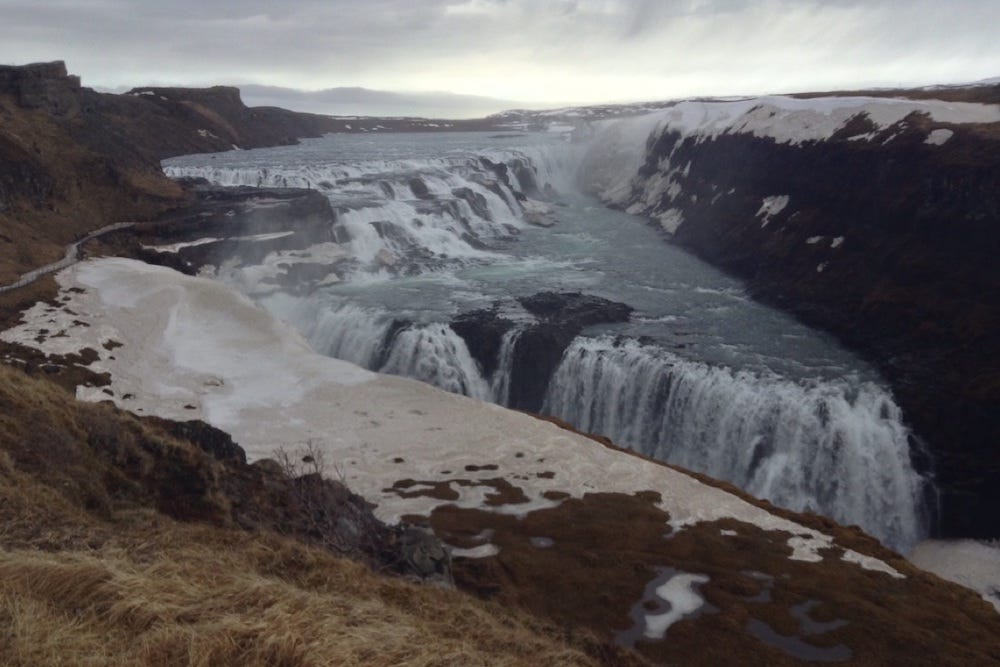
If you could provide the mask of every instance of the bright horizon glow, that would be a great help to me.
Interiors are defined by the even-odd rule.
[[[222,0],[210,3],[179,0],[168,5],[144,0],[55,1],[38,7],[33,0],[0,0],[4,23],[0,62],[13,64],[60,59],[89,86],[112,88],[159,84],[189,86],[259,84],[306,90],[353,86],[401,92],[445,91],[535,106],[554,106],[683,98],[966,83],[1000,75],[1000,42],[994,35],[1000,20],[1000,4],[991,0],[913,1],[891,0],[555,0],[369,0],[365,2],[297,0],[277,8],[261,0]]]

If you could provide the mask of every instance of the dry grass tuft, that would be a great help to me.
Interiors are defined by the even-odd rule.
[[[61,388],[0,365],[0,629],[0,664],[13,666],[80,665],[414,665],[596,665],[585,652],[587,638],[571,637],[554,625],[451,590],[421,586],[376,573],[364,565],[277,534],[195,522],[182,523],[162,513],[161,482],[154,469],[204,455],[189,444],[169,437],[108,406],[80,404]],[[124,461],[138,471],[132,477],[116,478],[115,472]]]
[[[273,536],[258,536],[191,525],[173,524],[154,533],[114,541],[100,550],[48,553],[26,549],[0,553],[0,617],[11,630],[0,646],[5,665],[93,664],[112,665],[186,664],[191,665],[544,665],[595,664],[588,657],[558,640],[554,629],[454,591],[423,587],[378,575],[357,563]]]

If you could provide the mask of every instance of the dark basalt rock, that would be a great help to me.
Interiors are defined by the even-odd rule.
[[[585,327],[596,324],[627,321],[633,309],[628,305],[581,293],[542,292],[535,295],[517,299],[524,309],[536,317],[537,321],[524,327],[514,347],[510,382],[509,407],[535,412],[541,409],[548,384],[566,349]],[[499,304],[490,310],[480,310],[462,314],[452,321],[451,327],[465,341],[470,353],[480,366],[485,376],[490,377],[497,369],[498,358],[504,334],[518,324],[500,315]]]
[[[792,312],[809,324],[832,332],[875,364],[888,379],[910,425],[927,445],[931,469],[940,493],[940,534],[945,536],[1000,537],[1000,319],[1000,273],[995,269],[1000,250],[1000,136],[997,126],[945,126],[917,113],[867,141],[848,136],[873,129],[860,117],[831,140],[790,145],[748,135],[726,134],[699,142],[668,132],[653,142],[641,174],[652,175],[667,156],[673,165],[690,165],[685,174],[673,173],[683,192],[675,200],[666,195],[649,212],[678,208],[685,218],[672,239],[703,258],[745,279],[753,296]],[[764,197],[788,195],[789,205],[764,225],[759,213]],[[944,145],[925,145],[928,132],[941,127],[955,133]]]
[[[466,201],[478,217],[487,220],[492,221],[492,217],[485,196],[466,187],[452,189],[452,195],[457,198]]]
[[[590,295],[574,292],[567,293],[553,292],[541,292],[531,296],[518,298],[519,302],[527,311],[548,323],[557,323],[563,326],[581,329],[587,326],[600,323],[623,322],[628,320],[633,308],[625,304]]]
[[[409,180],[408,184],[413,195],[419,199],[429,199],[433,198],[425,182],[420,177],[414,177]]]
[[[511,187],[510,177],[507,165],[501,162],[494,162],[487,158],[484,157],[480,158],[482,165],[491,171],[496,175],[497,179],[509,187]]]
[[[495,372],[504,334],[515,326],[513,322],[500,316],[494,308],[493,310],[479,310],[463,313],[454,318],[450,324],[451,328],[465,341],[471,355],[480,366],[485,376],[489,377]]]
[[[537,199],[543,198],[538,186],[536,175],[531,166],[525,162],[520,160],[516,160],[513,165],[513,170],[516,177],[521,186],[521,190],[527,197]]]
[[[230,461],[246,465],[246,456],[244,450],[234,442],[229,434],[201,420],[195,420],[184,422],[173,421],[156,417],[148,417],[144,420],[153,424],[175,437],[186,440],[196,445],[219,461]]]
[[[81,108],[79,96],[80,86],[80,77],[68,75],[64,61],[45,62],[19,66],[0,66],[0,93],[12,94],[19,105],[27,109],[42,109],[56,116],[71,117],[79,115]]]

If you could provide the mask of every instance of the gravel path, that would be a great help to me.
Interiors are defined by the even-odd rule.
[[[10,284],[0,286],[0,293],[14,290],[28,285],[45,275],[58,271],[73,265],[79,260],[79,249],[81,245],[110,232],[132,227],[135,223],[131,222],[123,222],[105,226],[66,246],[65,257],[60,260],[43,266],[23,274],[18,280]]]

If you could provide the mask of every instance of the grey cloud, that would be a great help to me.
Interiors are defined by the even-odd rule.
[[[486,88],[492,78],[508,87],[513,78],[564,77],[582,81],[601,75],[606,83],[631,76],[662,81],[667,95],[670,81],[689,80],[693,71],[719,86],[718,93],[729,93],[741,81],[768,80],[763,69],[780,67],[788,82],[883,79],[907,70],[912,81],[933,76],[980,78],[1000,74],[1000,52],[994,32],[1000,21],[1000,4],[991,0],[955,0],[946,4],[927,0],[531,0],[298,0],[279,4],[262,0],[98,0],[93,2],[0,0],[0,62],[23,62],[29,59],[62,58],[88,82],[112,85],[159,80],[194,83],[252,81],[321,88],[342,85],[380,86],[379,80],[431,80],[438,69],[470,69],[461,75],[472,82],[479,72]],[[635,96],[651,94],[647,83]],[[980,71],[996,62],[997,71]]]

